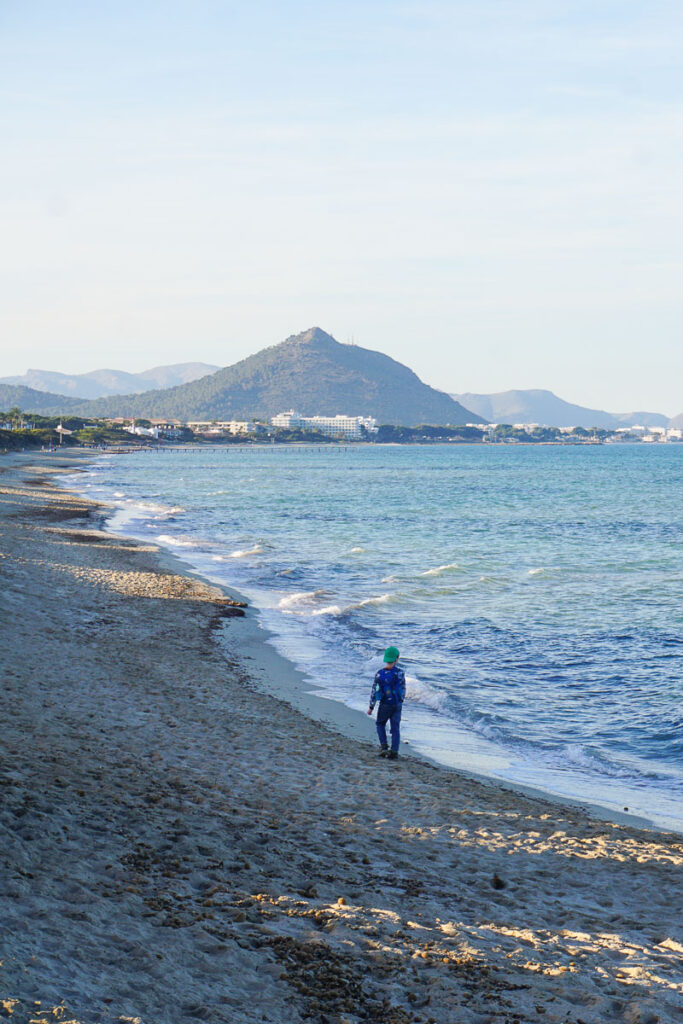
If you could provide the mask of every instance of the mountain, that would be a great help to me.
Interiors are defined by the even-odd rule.
[[[651,427],[652,426],[660,426],[667,427],[670,423],[669,418],[662,414],[643,411],[638,411],[627,413],[616,413],[612,415],[616,422],[615,426],[634,426],[638,425]]]
[[[356,346],[341,344],[317,326],[206,377],[180,386],[133,395],[103,398],[80,405],[78,414],[90,416],[172,417],[187,420],[268,418],[292,407],[304,415],[339,414],[374,416],[379,422],[410,426],[424,423],[441,424],[458,424],[484,421],[444,393],[426,385],[409,368],[381,353]]]
[[[191,362],[158,367],[138,373],[107,369],[94,370],[88,373],[70,375],[55,371],[29,369],[24,375],[0,378],[0,384],[22,385],[37,390],[88,399],[120,394],[136,394],[155,388],[167,388],[193,381],[216,371],[219,367],[199,362]]]
[[[450,396],[493,423],[536,423],[549,426],[564,427],[573,426],[615,428],[635,425],[666,426],[669,422],[667,417],[656,413],[638,412],[634,413],[614,414],[599,410],[595,410],[566,402],[548,390],[531,389],[527,390],[513,390],[490,394],[463,393]]]
[[[670,419],[668,425],[673,428],[683,428],[683,413],[682,413]]]
[[[77,398],[36,390],[28,387],[5,384],[0,382],[0,410],[7,412],[12,408],[16,407],[22,410],[42,415],[57,415],[72,413],[75,407],[83,404]]]

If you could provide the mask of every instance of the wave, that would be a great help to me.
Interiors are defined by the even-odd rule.
[[[352,548],[351,548],[349,553],[352,554],[362,553],[366,550],[362,547],[360,546],[356,546]]]
[[[391,600],[394,595],[388,593],[365,599],[353,605],[349,605],[349,610],[362,608],[367,606],[384,604]]]
[[[446,693],[433,687],[414,676],[406,675],[406,699],[412,702],[424,705],[433,710],[439,712],[443,710],[448,697]]]
[[[317,590],[313,591],[296,593],[285,597],[280,600],[277,607],[281,610],[287,612],[291,612],[297,610],[302,606],[307,607],[314,601],[324,595],[324,590]]]
[[[614,778],[629,777],[632,773],[616,764],[604,754],[579,743],[571,743],[563,745],[559,753],[562,765],[568,764],[591,772],[596,774]]]
[[[338,605],[332,605],[312,611],[312,615],[315,616],[331,615],[338,617],[344,614],[344,610]]]
[[[446,572],[457,570],[461,567],[456,563],[450,563],[430,569],[419,574],[422,577],[434,577],[439,576]]]
[[[188,547],[192,548],[197,547],[197,542],[194,541],[163,534],[162,535],[158,535],[156,539],[161,543],[179,547]]]
[[[168,506],[147,500],[137,500],[133,498],[126,498],[124,492],[114,492],[114,496],[119,500],[116,503],[122,510],[143,513],[147,516],[155,520],[164,520],[186,511],[182,506]]]
[[[231,558],[243,558],[252,555],[262,553],[264,548],[257,542],[252,548],[246,549],[239,549],[232,552],[229,556]]]
[[[326,615],[333,615],[336,617],[340,617],[363,608],[376,605],[382,605],[392,600],[396,596],[388,593],[373,597],[367,598],[357,602],[341,607],[338,605],[330,605],[323,608],[314,610],[311,614],[315,616]]]
[[[544,567],[539,567],[528,570],[528,575],[533,577],[542,574],[546,571]]]

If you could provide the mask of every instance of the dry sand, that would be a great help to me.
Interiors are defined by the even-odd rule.
[[[66,462],[58,456],[0,459],[0,655],[0,1017],[16,1022],[274,1022],[493,1024],[671,1023],[683,1019],[682,841],[679,836],[592,820],[579,809],[528,797],[405,757],[394,765],[376,758],[370,719],[365,743],[354,740],[259,690],[245,650],[258,659],[253,618],[231,618],[222,592],[179,574],[173,560],[150,547],[104,534],[97,506],[57,490],[49,480]]]

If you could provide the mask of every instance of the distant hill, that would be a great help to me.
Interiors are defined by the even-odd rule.
[[[668,416],[657,413],[641,411],[626,413],[618,413],[612,414],[614,419],[617,421],[615,425],[624,427],[637,425],[646,426],[668,426],[670,422]]]
[[[564,427],[573,426],[615,428],[639,424],[647,426],[666,426],[670,423],[666,416],[656,413],[641,412],[618,414],[583,407],[566,402],[548,390],[530,389],[526,390],[513,390],[490,394],[461,393],[450,396],[491,422],[504,423],[536,423],[549,426]]]
[[[15,406],[23,411],[44,415],[56,416],[73,412],[76,407],[82,404],[80,400],[76,398],[36,390],[28,387],[11,385],[0,383],[0,410],[6,412]]]
[[[668,425],[671,427],[679,428],[683,428],[683,413],[671,418]]]
[[[87,373],[70,375],[55,371],[29,369],[24,375],[0,378],[0,384],[20,385],[41,391],[88,399],[119,394],[135,394],[156,388],[166,388],[184,384],[215,372],[219,367],[198,361],[157,367],[138,373],[128,373],[120,370],[102,369]]]
[[[319,328],[313,328],[199,380],[168,389],[149,391],[142,394],[102,398],[79,405],[79,415],[98,416],[172,417],[182,420],[269,417],[292,407],[304,415],[331,414],[372,415],[380,422],[410,426],[424,423],[441,424],[458,424],[484,421],[444,393],[426,385],[409,368],[381,353],[356,346],[341,344]]]

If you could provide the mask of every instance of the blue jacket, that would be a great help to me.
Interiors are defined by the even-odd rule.
[[[405,698],[406,689],[405,676],[401,668],[395,666],[391,668],[382,668],[376,673],[372,687],[370,698],[370,710],[372,710],[377,702],[394,703],[402,704]]]

